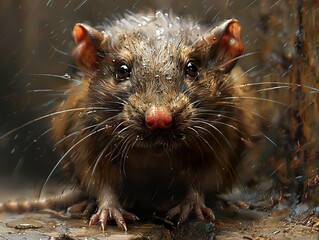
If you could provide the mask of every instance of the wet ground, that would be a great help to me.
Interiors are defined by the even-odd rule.
[[[283,211],[272,213],[243,209],[231,208],[225,209],[218,214],[216,223],[190,221],[178,227],[172,226],[160,221],[146,221],[133,224],[128,224],[128,231],[124,232],[120,230],[115,226],[110,226],[103,232],[98,225],[88,227],[88,222],[82,219],[65,219],[46,213],[32,213],[22,214],[0,213],[0,240],[27,239],[48,239],[53,240],[92,239],[96,240],[105,239],[163,239],[167,240],[174,239],[215,239],[219,240],[232,239],[261,240],[275,239],[282,240],[297,240],[301,239],[310,240],[319,240],[319,218],[313,217],[300,217],[298,223],[287,220],[287,211]],[[24,198],[33,198],[37,190],[29,184],[17,185],[7,180],[0,180],[1,192],[0,200],[17,199],[19,196]]]
[[[269,216],[257,221],[241,220],[228,220],[218,221],[215,228],[212,224],[208,223],[191,222],[183,225],[176,229],[166,229],[163,224],[145,223],[129,224],[127,233],[120,231],[114,226],[110,226],[103,232],[97,225],[89,227],[86,221],[79,219],[73,219],[63,220],[52,216],[48,214],[40,214],[32,213],[23,215],[9,214],[0,214],[0,239],[61,239],[124,239],[215,239],[221,240],[228,239],[249,239],[253,240],[284,239],[292,239],[319,240],[318,226],[309,227],[302,224],[296,224],[283,221],[283,215]]]

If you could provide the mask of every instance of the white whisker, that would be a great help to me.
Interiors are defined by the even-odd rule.
[[[74,108],[61,110],[47,114],[29,121],[23,124],[16,128],[15,128],[0,136],[0,140],[6,137],[11,134],[12,134],[25,127],[32,124],[44,119],[55,116],[61,114],[69,112],[83,111],[86,110],[100,110],[115,111],[119,111],[117,110],[111,110],[107,108],[103,107],[80,107],[78,108]]]
[[[95,134],[106,129],[107,128],[103,127],[87,135],[81,139],[66,151],[53,168],[49,174],[41,188],[40,193],[38,197],[40,199],[43,192],[49,180],[57,168],[68,154],[78,145],[85,140]]]
[[[239,96],[232,96],[230,97],[225,97],[221,99],[227,100],[242,99],[254,100],[261,101],[262,101],[274,103],[279,104],[277,105],[287,106],[287,104],[271,99],[263,98],[255,97]]]

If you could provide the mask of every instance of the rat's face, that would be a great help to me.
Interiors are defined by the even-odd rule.
[[[225,127],[225,122],[229,122],[227,127],[233,127],[230,118],[234,118],[235,110],[232,106],[233,102],[231,98],[233,91],[232,85],[226,74],[234,65],[238,56],[242,53],[243,48],[239,38],[240,28],[236,20],[229,20],[205,34],[201,35],[198,27],[164,16],[147,19],[143,24],[137,19],[132,19],[132,23],[120,22],[103,33],[84,25],[76,25],[74,35],[78,45],[74,51],[79,65],[93,76],[90,83],[89,99],[92,106],[105,107],[105,111],[96,115],[96,120],[101,124],[111,126],[110,134],[125,145],[141,147],[151,150],[166,149],[175,149],[181,146],[198,145],[198,143],[214,142],[221,144],[218,139],[223,138],[222,132]]]

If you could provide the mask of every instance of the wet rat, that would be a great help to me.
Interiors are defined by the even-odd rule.
[[[64,208],[75,209],[86,213],[94,211],[90,218],[90,225],[99,221],[103,229],[109,220],[114,220],[120,228],[127,230],[126,221],[136,221],[140,210],[151,209],[166,212],[169,219],[177,218],[178,223],[185,221],[191,213],[198,219],[214,219],[214,214],[210,207],[206,206],[207,196],[229,191],[238,177],[236,170],[250,136],[249,117],[241,102],[240,89],[236,87],[236,81],[228,75],[243,52],[244,47],[240,37],[241,28],[237,20],[230,19],[213,28],[207,28],[198,24],[191,19],[181,19],[172,14],[156,13],[143,14],[128,14],[123,18],[95,29],[87,24],[76,24],[72,32],[75,44],[73,55],[77,65],[82,73],[81,83],[71,85],[65,94],[66,98],[58,107],[52,122],[54,137],[64,154],[56,166],[63,166],[76,182],[77,190],[59,198],[29,203],[25,209]],[[11,204],[2,204],[0,209],[9,209]]]

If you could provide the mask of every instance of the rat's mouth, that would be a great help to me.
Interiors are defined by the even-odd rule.
[[[158,131],[153,131],[155,132],[142,134],[141,133],[139,141],[135,142],[137,146],[142,147],[149,151],[170,150],[172,150],[178,148],[183,143],[183,139],[185,139],[184,135],[180,133],[176,133],[172,134],[172,132]]]

